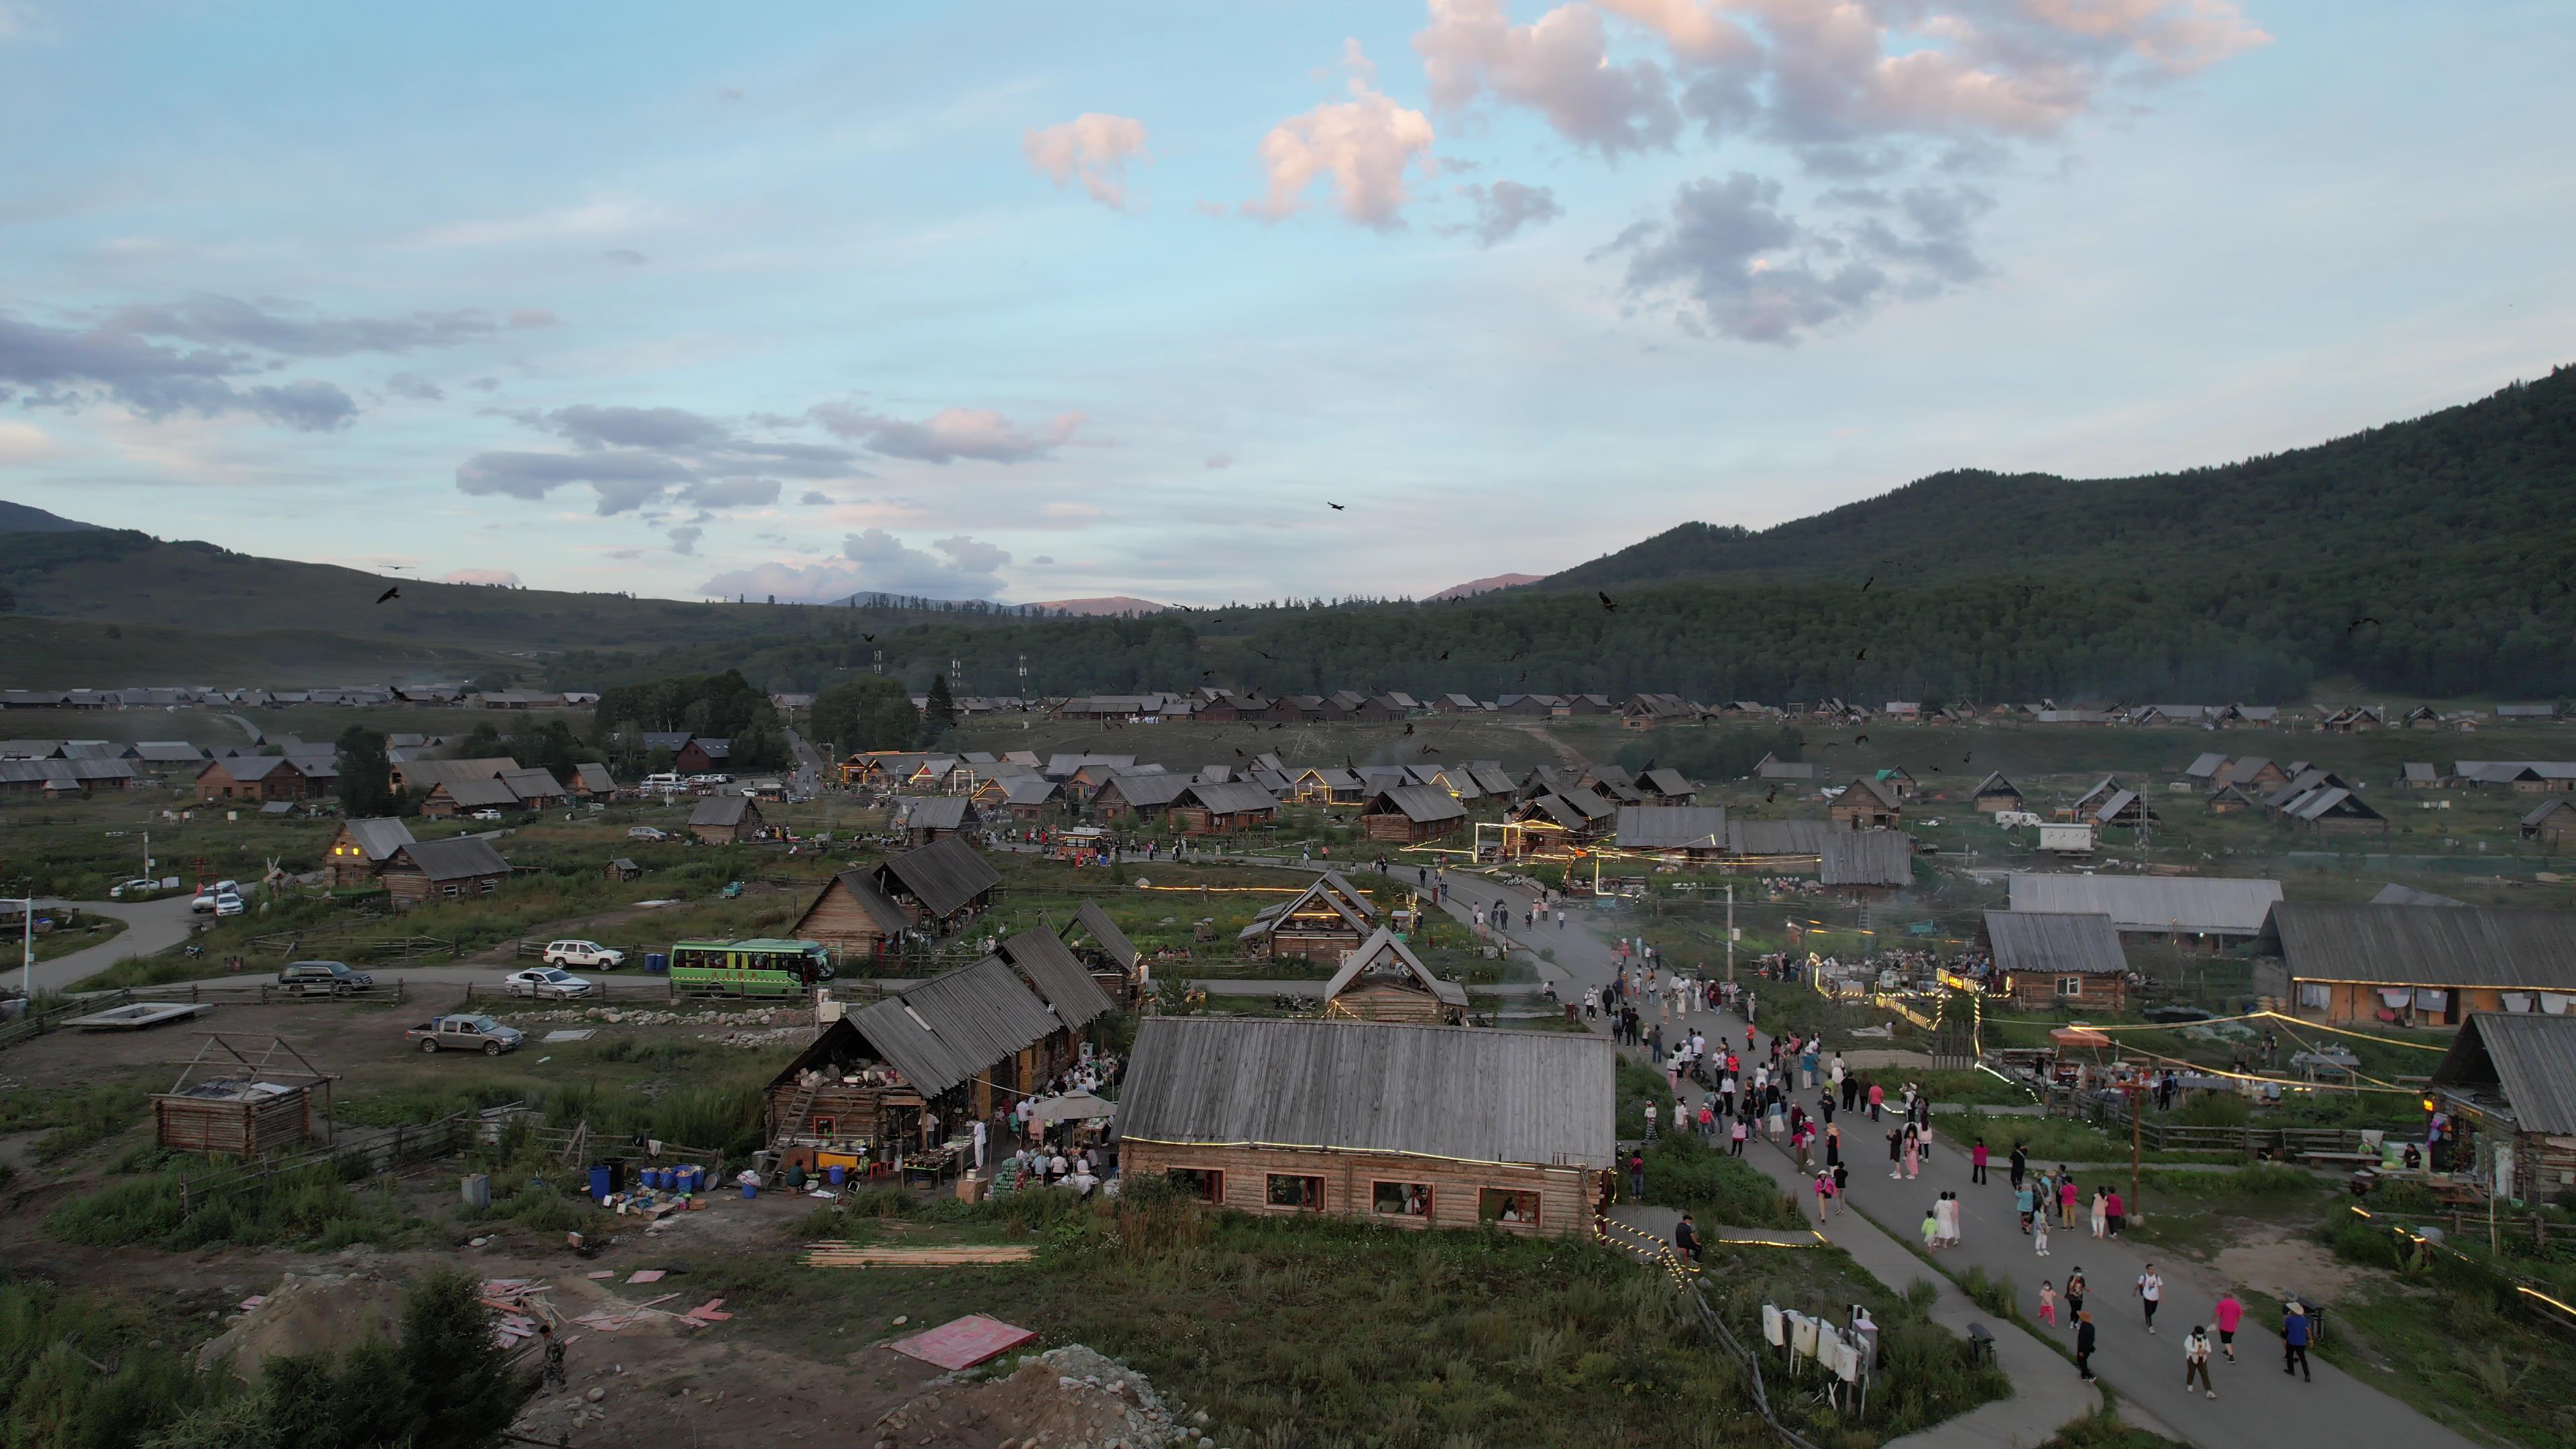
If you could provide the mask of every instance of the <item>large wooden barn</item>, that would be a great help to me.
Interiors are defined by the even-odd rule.
[[[1395,843],[1417,843],[1458,833],[1468,825],[1468,811],[1445,789],[1427,783],[1380,787],[1361,806],[1360,822],[1369,840]]]
[[[2256,992],[2296,1018],[2341,1025],[2449,1026],[2479,1012],[2559,1014],[2576,1006],[2576,912],[2548,908],[2410,904],[2288,903],[2275,904],[2256,944],[2259,955],[2254,978]]]
[[[1593,1237],[1603,1175],[1615,1169],[1613,1045],[1602,1036],[1329,1020],[1157,1017],[1141,1023],[1121,1097],[1122,1174],[1168,1173],[1212,1205],[1259,1213],[1321,1212],[1410,1227],[1494,1228],[1527,1236]]]
[[[1984,914],[1984,943],[2016,1007],[2035,1010],[2066,1009],[2095,1013],[2117,1012],[2127,1005],[2127,963],[2110,915],[2104,913],[1989,911]]]
[[[1341,967],[1325,986],[1326,1015],[1345,1019],[1461,1025],[1470,1001],[1462,984],[1442,979],[1432,973],[1406,943],[1381,926],[1364,944],[1344,957]]]
[[[1199,781],[1186,785],[1170,802],[1168,815],[1172,825],[1186,835],[1199,836],[1228,833],[1274,823],[1279,809],[1278,801],[1262,786],[1246,781]]]

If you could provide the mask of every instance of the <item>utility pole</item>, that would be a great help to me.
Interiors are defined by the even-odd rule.
[[[22,1012],[33,1013],[33,999],[32,970],[35,963],[33,948],[33,899],[31,895],[21,901],[23,938]]]
[[[1727,933],[1726,981],[1731,984],[1735,981],[1735,970],[1734,961],[1736,933],[1734,914],[1734,885],[1730,882],[1726,885]]]

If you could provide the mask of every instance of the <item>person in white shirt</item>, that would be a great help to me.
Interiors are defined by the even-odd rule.
[[[2164,1280],[2156,1273],[2154,1263],[2148,1263],[2137,1281],[2135,1292],[2142,1302],[2147,1330],[2151,1335],[2156,1332],[2154,1320],[2164,1289]]]
[[[2196,1382],[2212,1400],[2217,1396],[2210,1381],[2209,1368],[2211,1345],[2204,1326],[2195,1325],[2186,1339],[2186,1395]]]

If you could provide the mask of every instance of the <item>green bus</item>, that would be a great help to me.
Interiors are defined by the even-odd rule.
[[[739,995],[797,995],[835,975],[827,948],[818,942],[763,938],[734,941],[681,941],[672,946],[669,963],[671,985],[676,991]]]

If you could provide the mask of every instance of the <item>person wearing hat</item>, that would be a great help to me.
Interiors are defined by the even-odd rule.
[[[2283,1304],[2284,1375],[2299,1372],[2305,1381],[2312,1382],[2307,1353],[2311,1332],[2311,1323],[2303,1304],[2294,1298]]]

